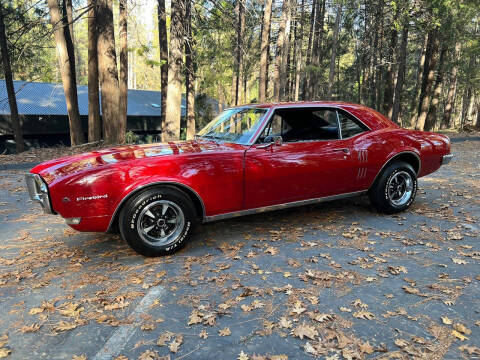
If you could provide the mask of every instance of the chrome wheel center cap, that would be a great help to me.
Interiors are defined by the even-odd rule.
[[[166,225],[166,223],[165,219],[159,219],[157,222],[157,226],[162,227]]]

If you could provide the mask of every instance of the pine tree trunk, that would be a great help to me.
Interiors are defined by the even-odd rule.
[[[105,142],[111,144],[116,143],[119,138],[118,134],[119,130],[119,84],[115,46],[112,4],[112,0],[97,0],[98,7],[97,10],[97,28],[98,32],[97,45],[101,91],[102,117],[103,123],[103,131]]]
[[[63,3],[64,13],[68,14],[67,15],[67,20],[71,39],[73,44],[75,43],[75,39],[73,25],[73,11],[72,0],[64,0]]]
[[[271,25],[272,4],[272,0],[266,0],[265,3],[264,9],[261,39],[261,53],[260,62],[259,85],[259,102],[262,103],[266,101],[267,95],[267,87],[266,79],[268,75],[267,73],[267,69],[269,42],[269,37]]]
[[[236,92],[235,105],[238,105],[240,101],[240,93],[241,85],[243,82],[244,75],[243,64],[243,55],[244,51],[243,46],[244,31],[245,25],[245,0],[239,0],[239,21],[238,34],[239,34],[238,38],[237,59],[237,64],[236,85],[235,90]]]
[[[50,14],[50,20],[54,30],[56,44],[59,64],[66,102],[70,128],[70,138],[72,146],[84,143],[84,137],[81,120],[79,112],[77,90],[76,82],[75,65],[73,50],[73,44],[70,35],[69,27],[66,24],[66,16],[62,16],[57,0],[47,0]]]
[[[161,126],[163,129],[166,119],[166,106],[168,95],[168,45],[167,34],[166,17],[165,0],[158,0],[157,12],[158,18],[159,40],[160,63],[161,79]]]
[[[373,33],[373,44],[370,55],[371,57],[370,65],[371,63],[370,76],[370,108],[376,108],[377,102],[377,93],[376,88],[378,57],[378,46],[379,38],[380,22],[382,21],[381,16],[382,11],[383,7],[383,0],[380,0],[380,3],[376,5],[377,10],[375,18],[374,28]]]
[[[300,16],[296,23],[296,29],[298,29],[298,25],[300,22],[300,26],[299,33],[295,37],[296,59],[295,58],[296,65],[295,72],[294,95],[293,97],[294,101],[298,101],[299,99],[300,82],[302,69],[303,51],[302,42],[303,44],[303,35],[304,29],[303,25],[304,9],[304,5],[305,0],[302,0],[301,5]]]
[[[3,4],[0,4],[0,47],[3,67],[7,91],[10,110],[10,121],[11,121],[15,144],[17,153],[23,152],[24,148],[22,132],[18,111],[12,73],[7,41],[4,19],[5,14],[4,11]]]
[[[239,98],[240,78],[241,66],[242,50],[241,52],[242,36],[241,32],[242,26],[242,19],[243,11],[242,0],[236,0],[235,10],[236,28],[236,33],[234,53],[234,59],[232,76],[231,99],[231,104],[234,106],[238,105]]]
[[[469,109],[472,97],[472,91],[471,86],[467,86],[465,90],[465,94],[463,98],[462,110],[461,117],[460,128],[463,129],[467,123],[468,121]]]
[[[282,8],[282,17],[279,29],[277,41],[276,58],[274,81],[274,101],[279,102],[283,96],[285,85],[285,63],[286,55],[285,51],[286,47],[286,43],[288,38],[290,26],[290,15],[291,13],[290,0],[284,0]]]
[[[334,80],[335,72],[336,54],[337,48],[338,36],[342,11],[341,5],[338,5],[336,15],[332,44],[332,50],[330,63],[329,78],[327,94],[327,99],[332,99],[332,92]]]
[[[422,75],[424,71],[425,67],[425,62],[428,46],[429,46],[428,35],[424,36],[423,44],[418,64],[417,78],[416,79],[414,93],[410,107],[410,112],[412,116],[410,120],[410,127],[414,129],[417,121],[418,113],[416,109],[420,101],[420,92],[419,90],[421,86],[422,82]]]
[[[439,65],[438,65],[436,82],[435,85],[433,95],[427,115],[426,120],[423,130],[430,131],[435,128],[437,117],[438,106],[442,89],[444,75],[443,70],[444,64],[444,60],[447,49],[444,44],[440,53]]]
[[[398,33],[395,27],[390,30],[390,42],[387,54],[387,68],[385,76],[385,80],[383,100],[383,113],[389,118],[391,118],[393,114],[394,90],[394,72],[395,68],[394,63],[394,55],[396,51],[398,37]],[[397,17],[399,12],[397,10]]]
[[[98,65],[97,46],[96,9],[97,0],[89,0],[88,4],[89,8],[88,15],[88,106],[89,110],[88,117],[88,141],[91,142],[100,141],[101,137],[101,121],[100,114],[99,91],[99,82]]]
[[[319,76],[321,60],[323,52],[322,50],[321,52],[323,40],[323,33],[325,13],[326,0],[318,0],[317,6],[317,10],[315,16],[315,24],[313,32],[312,55],[311,70],[309,74],[309,93],[310,99],[314,100],[318,98],[320,94],[319,93],[320,88],[319,85]]]
[[[397,79],[395,87],[391,120],[399,125],[399,114],[402,94],[405,77],[406,65],[407,46],[408,42],[409,22],[408,20],[404,20],[402,32],[402,41],[400,47],[400,51],[398,56],[399,60],[398,68],[397,73]]]
[[[186,122],[187,126],[186,135],[186,139],[189,140],[194,138],[196,132],[195,125],[195,115],[194,111],[195,101],[195,90],[194,86],[195,76],[195,68],[194,64],[193,53],[192,20],[191,12],[192,0],[187,0],[186,9],[186,14],[185,18],[186,22],[185,53],[185,60],[186,64],[185,69],[186,91],[186,103],[187,107],[186,112]]]
[[[476,125],[475,127],[477,131],[480,131],[480,100],[477,104],[477,114]]]
[[[128,93],[128,27],[127,0],[119,0],[119,26],[120,32],[119,36],[120,46],[120,53],[119,57],[120,62],[119,83],[119,120],[118,143],[124,143],[127,126],[127,115]]]
[[[446,103],[444,111],[444,115],[442,123],[442,128],[449,128],[452,126],[451,122],[451,118],[454,105],[455,101],[455,96],[457,84],[458,61],[459,59],[461,47],[461,43],[457,42],[455,46],[455,50],[453,60],[453,64],[452,71],[450,76],[450,80],[449,89],[447,95]]]
[[[168,93],[166,108],[166,119],[162,133],[162,141],[166,142],[171,141],[179,140],[180,134],[181,109],[182,89],[183,46],[184,20],[184,13],[186,0],[177,0],[172,2],[171,15],[170,37],[169,50]]]
[[[312,49],[314,30],[315,18],[317,9],[316,6],[318,0],[313,0],[312,5],[310,17],[310,24],[308,40],[307,48],[306,53],[306,64],[304,74],[304,79],[302,89],[302,99],[304,100],[311,99],[310,88],[310,80],[311,76],[310,69],[312,53]]]
[[[433,29],[431,35],[432,42],[431,51],[427,51],[425,62],[426,71],[424,73],[424,80],[422,86],[422,91],[420,95],[420,104],[418,116],[417,123],[415,127],[418,130],[424,130],[426,119],[430,105],[430,102],[432,94],[432,88],[434,80],[435,70],[437,59],[439,43],[438,29]]]

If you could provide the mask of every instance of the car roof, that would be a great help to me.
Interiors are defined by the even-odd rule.
[[[299,101],[295,102],[279,102],[246,104],[233,107],[234,108],[248,107],[268,109],[289,108],[315,107],[319,106],[339,108],[345,110],[359,119],[372,130],[383,128],[398,128],[399,126],[377,111],[360,104],[338,101]]]
[[[342,108],[348,106],[348,107],[363,108],[364,106],[362,105],[351,103],[339,101],[298,101],[294,102],[282,102],[260,103],[256,103],[241,105],[242,106],[249,106],[261,108],[267,108],[290,107],[297,107],[318,106],[325,106],[340,107]]]

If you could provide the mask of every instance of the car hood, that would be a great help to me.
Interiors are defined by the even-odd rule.
[[[85,171],[93,170],[102,167],[120,165],[126,162],[148,158],[155,158],[162,157],[169,158],[191,154],[198,154],[208,152],[220,152],[243,148],[242,145],[227,143],[219,143],[211,141],[197,140],[183,141],[163,143],[135,145],[128,145],[109,148],[79,154],[60,158],[44,162],[31,169],[31,173],[40,174],[48,184],[52,183],[59,178]]]

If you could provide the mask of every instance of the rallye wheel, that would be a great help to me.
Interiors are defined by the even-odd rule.
[[[412,166],[404,162],[396,161],[386,167],[375,182],[369,192],[369,196],[372,204],[376,207],[379,212],[390,214],[400,212],[408,208],[414,200],[417,192],[417,176]]]
[[[170,254],[184,246],[195,224],[195,209],[190,198],[183,192],[167,185],[148,189],[134,196],[126,202],[119,216],[119,224],[120,232],[125,241],[138,253],[148,257]]]

